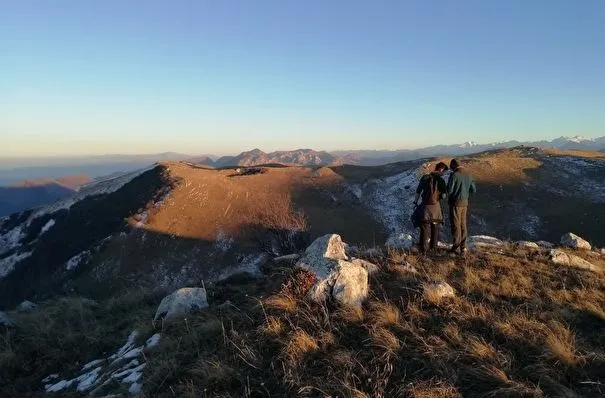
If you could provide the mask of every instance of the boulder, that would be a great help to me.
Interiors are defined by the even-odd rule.
[[[593,272],[599,270],[596,266],[580,257],[572,254],[565,253],[564,251],[556,249],[550,250],[551,261],[555,264],[573,267],[581,269],[593,271]]]
[[[494,237],[482,235],[478,235],[474,236],[470,236],[468,239],[468,247],[472,249],[492,248],[504,245],[504,242]]]
[[[30,301],[26,300],[27,301],[24,301],[16,307],[16,310],[19,312],[29,312],[34,310],[37,306],[36,304]]]
[[[157,310],[153,321],[155,322],[160,319],[168,319],[208,307],[206,291],[204,288],[181,288],[170,295],[165,297],[161,302]]]
[[[514,244],[519,248],[524,249],[540,250],[540,246],[537,243],[528,241],[519,241]]]
[[[375,264],[365,260],[361,259],[354,259],[350,261],[355,265],[358,265],[364,268],[370,276],[371,275],[376,273],[379,271],[379,267]]]
[[[307,249],[303,257],[298,261],[297,266],[312,272],[319,279],[310,291],[310,296],[317,301],[325,301],[332,299],[345,306],[360,306],[367,296],[368,292],[368,272],[365,267],[372,268],[373,264],[363,260],[357,259],[350,262],[346,261],[345,246],[339,235],[325,235],[315,240]]]
[[[2,311],[0,311],[0,326],[6,326],[6,327],[14,325],[12,321],[6,313]]]
[[[542,248],[546,248],[550,249],[550,248],[554,247],[554,244],[550,242],[542,240],[539,241],[535,243]]]
[[[455,292],[452,286],[445,282],[441,281],[442,282],[432,282],[423,284],[423,292],[424,298],[430,301],[439,301],[445,298],[455,298]]]
[[[572,233],[567,233],[561,237],[561,242],[560,240],[561,245],[577,249],[591,250],[591,246],[589,242],[578,236]]]
[[[346,260],[347,256],[345,252],[345,245],[340,236],[336,234],[329,234],[318,238],[307,248],[302,258],[297,262],[297,266],[308,270],[314,273],[320,280],[325,279],[330,275],[341,260]]]
[[[413,245],[413,239],[411,234],[403,234],[396,235],[389,237],[385,244],[386,247],[390,249],[409,250]]]

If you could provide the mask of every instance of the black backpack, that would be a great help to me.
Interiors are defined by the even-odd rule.
[[[423,191],[422,196],[422,201],[423,205],[431,205],[438,204],[440,200],[441,193],[439,192],[438,177],[434,176],[433,174],[429,174],[429,179],[428,177],[427,185]]]

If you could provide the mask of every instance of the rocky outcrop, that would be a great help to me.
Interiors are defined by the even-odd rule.
[[[550,250],[551,261],[555,264],[559,265],[568,266],[581,269],[593,271],[594,272],[598,270],[596,266],[580,257],[572,254],[569,254],[561,250],[557,249]]]
[[[385,244],[386,247],[392,249],[406,250],[411,248],[413,245],[413,239],[411,234],[403,234],[396,235],[389,237]]]
[[[423,294],[424,298],[430,301],[439,301],[446,298],[455,298],[455,292],[452,286],[445,282],[441,281],[442,282],[432,282],[423,284]]]
[[[357,259],[352,259],[351,261],[354,265],[358,265],[365,269],[369,275],[375,274],[379,271],[379,267],[375,264],[365,260],[355,258]]]
[[[562,236],[560,241],[561,245],[577,249],[590,250],[592,248],[590,243],[582,238],[570,232]]]
[[[333,234],[317,238],[307,249],[302,258],[298,261],[297,266],[310,271],[317,277],[318,281],[311,289],[310,296],[317,301],[326,301],[332,299],[342,305],[359,307],[368,295],[368,272],[365,268],[370,268],[371,263],[360,260],[347,261],[345,250],[345,245],[339,235]]]
[[[157,310],[153,321],[154,323],[162,319],[169,319],[189,313],[196,310],[200,310],[208,307],[206,291],[204,288],[181,288],[170,295],[165,297],[161,302]]]

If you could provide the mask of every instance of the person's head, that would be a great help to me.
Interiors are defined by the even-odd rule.
[[[450,169],[453,171],[460,167],[460,163],[455,159],[452,159],[450,163]]]
[[[435,167],[435,171],[439,173],[443,173],[448,170],[448,169],[447,165],[443,162],[439,162]]]

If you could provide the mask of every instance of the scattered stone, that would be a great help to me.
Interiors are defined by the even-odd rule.
[[[519,248],[524,249],[533,249],[538,250],[541,248],[540,247],[537,243],[528,241],[519,241],[514,244]]]
[[[538,246],[543,247],[541,248],[546,248],[550,249],[550,248],[554,247],[554,244],[550,242],[541,240],[537,242],[536,242]]]
[[[410,249],[413,245],[413,240],[412,235],[403,233],[398,235],[389,237],[385,244],[386,247],[392,249],[401,249],[405,250]]]
[[[6,313],[2,311],[0,311],[0,325],[8,327],[11,326],[13,326],[13,322],[12,321]]]
[[[343,305],[350,306],[360,306],[367,296],[368,292],[368,272],[365,267],[372,263],[357,259],[352,262],[346,261],[345,245],[339,235],[332,234],[317,238],[307,249],[303,257],[298,261],[297,266],[310,271],[317,277],[318,281],[310,292],[310,296],[317,301],[325,301],[332,299]]]
[[[30,312],[36,309],[37,305],[30,301],[26,300],[24,301],[16,307],[16,310],[19,312]]]
[[[346,260],[345,245],[340,236],[336,234],[329,234],[318,238],[307,248],[302,258],[298,261],[297,266],[308,270],[312,272],[321,280],[327,278],[333,271],[338,264],[340,260]]]
[[[199,310],[208,307],[206,291],[204,288],[181,288],[162,300],[156,312],[153,322],[163,318],[168,319],[189,313],[195,310]]]
[[[430,301],[441,300],[445,298],[455,298],[455,292],[452,286],[445,282],[432,282],[423,284],[423,292],[425,299]]]
[[[482,235],[478,235],[469,237],[467,243],[469,248],[474,249],[488,248],[492,248],[504,245],[504,242],[494,237]]]
[[[293,254],[285,255],[273,258],[274,263],[291,263],[296,262],[299,258],[300,260],[300,255],[295,253],[296,254]]]
[[[379,267],[375,264],[365,260],[361,259],[354,259],[350,261],[352,264],[361,266],[362,267],[367,271],[368,275],[371,275],[376,273],[379,271]]]
[[[565,253],[563,250],[554,249],[550,251],[551,260],[554,264],[568,266],[591,271],[595,272],[599,269],[594,265],[578,256],[571,254]]]
[[[567,233],[561,237],[561,245],[577,249],[591,250],[591,246],[589,242],[578,236],[572,233]]]

